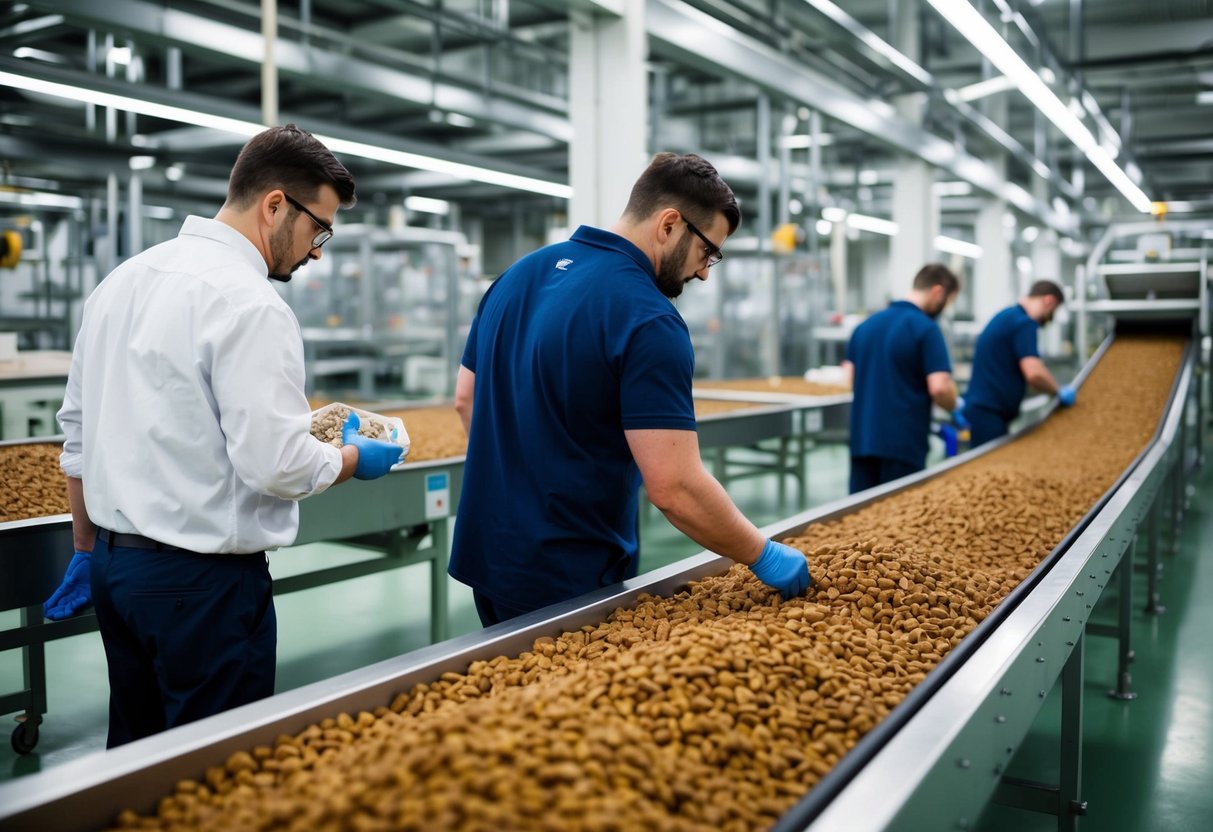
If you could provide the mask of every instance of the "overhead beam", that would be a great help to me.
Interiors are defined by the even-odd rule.
[[[357,93],[465,114],[474,119],[552,136],[566,142],[572,139],[572,127],[566,115],[567,105],[562,98],[534,95],[525,103],[512,101],[501,91],[489,98],[478,88],[400,71],[351,56],[280,39],[276,46],[276,59],[281,76],[306,81],[309,85],[341,94]],[[109,31],[125,31],[149,42],[206,52],[219,58],[253,68],[260,66],[264,55],[261,33],[141,0],[36,0],[32,3],[62,14],[70,22]]]
[[[718,77],[740,77],[775,95],[800,102],[846,124],[895,149],[921,159],[1001,199],[1063,233],[1076,233],[1078,220],[1072,215],[1063,216],[1016,184],[1011,183],[984,162],[958,149],[955,145],[898,116],[889,103],[875,99],[865,99],[831,79],[681,3],[670,0],[649,0],[647,11],[651,50]]]

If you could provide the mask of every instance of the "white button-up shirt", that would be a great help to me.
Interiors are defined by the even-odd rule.
[[[341,451],[311,437],[301,333],[293,312],[270,284],[264,259],[250,241],[232,227],[215,220],[189,216],[176,239],[160,244],[126,261],[105,278],[87,300],[74,351],[64,404],[58,415],[66,438],[60,464],[66,475],[82,479],[88,515],[96,525],[117,532],[136,533],[189,550],[207,553],[250,553],[292,544],[298,532],[298,500],[331,486],[341,469]]]

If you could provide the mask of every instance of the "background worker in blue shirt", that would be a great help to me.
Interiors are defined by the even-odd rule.
[[[802,593],[809,583],[806,557],[798,550],[763,538],[704,467],[700,458],[692,396],[694,356],[687,326],[671,301],[691,279],[707,280],[708,268],[722,259],[721,246],[741,221],[733,193],[708,162],[697,156],[660,153],[635,183],[623,215],[608,231],[581,225],[568,241],[531,252],[506,271],[485,294],[471,328],[456,381],[456,407],[470,433],[449,573],[473,588],[478,614],[486,626],[620,581],[638,573],[638,490],[642,480],[650,499],[676,527],[705,548],[747,565],[759,579],[790,597]]]
[[[925,265],[915,276],[910,294],[860,324],[851,335],[844,364],[852,375],[853,398],[850,418],[851,494],[921,471],[925,467],[932,402],[951,412],[957,407],[957,391],[951,375],[950,357],[936,318],[959,292],[959,280],[945,265],[934,263]]]
[[[1031,286],[1027,295],[1016,304],[998,313],[987,324],[976,343],[970,384],[966,393],[963,414],[969,423],[971,448],[1007,434],[1010,422],[1017,416],[1028,385],[1048,394],[1056,394],[1062,405],[1069,406],[1075,402],[1076,392],[1072,386],[1060,386],[1040,358],[1037,343],[1037,334],[1040,327],[1050,322],[1056,311],[1065,301],[1061,287],[1052,281],[1040,280]]]

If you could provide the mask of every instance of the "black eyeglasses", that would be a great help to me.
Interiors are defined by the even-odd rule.
[[[707,250],[707,267],[711,267],[720,262],[723,258],[723,253],[720,248],[714,244],[688,220],[684,218],[687,228],[703,242]]]
[[[330,239],[331,239],[334,233],[332,226],[323,221],[302,204],[284,192],[283,195],[286,201],[295,208],[304,213],[316,223],[322,230],[316,233],[311,241],[311,248],[319,248]]]

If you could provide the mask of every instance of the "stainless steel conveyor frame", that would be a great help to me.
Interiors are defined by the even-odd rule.
[[[351,481],[300,503],[300,529],[295,545],[321,541],[339,542],[375,551],[379,556],[274,579],[274,593],[279,595],[424,562],[429,564],[431,596],[430,634],[432,644],[445,640],[448,633],[448,584],[446,572],[450,535],[449,522],[461,491],[464,456],[406,464],[379,481]],[[17,627],[0,631],[0,652],[22,649],[22,688],[0,695],[0,715],[20,711],[10,744],[22,754],[34,749],[47,705],[45,642],[96,630],[96,617],[89,611],[60,622],[45,621],[40,604],[57,586],[72,554],[70,515],[58,515],[0,524],[0,610],[20,610]],[[784,473],[800,474],[802,485],[805,443],[800,405],[745,400],[754,407],[703,416],[699,421],[699,440],[704,451],[723,459],[724,449],[776,439],[781,443],[777,461],[754,472],[778,474],[782,498]],[[62,436],[0,443],[4,445],[62,442]],[[398,411],[414,405],[388,405],[382,408]]]
[[[1189,347],[1155,438],[1104,497],[1045,561],[898,706],[777,824],[777,829],[858,830],[963,828],[995,794],[1005,798],[1013,786],[1001,783],[1001,772],[1059,677],[1063,680],[1065,724],[1061,788],[1019,801],[1058,813],[1060,828],[1073,828],[1074,808],[1081,805],[1081,692],[1084,627],[1098,597],[1127,551],[1171,475],[1176,502],[1171,516],[1178,522],[1184,459],[1184,418],[1192,385],[1193,349]],[[669,595],[692,581],[724,572],[732,562],[705,552],[651,573],[533,614],[264,700],[109,751],[84,757],[50,770],[0,785],[0,824],[7,830],[75,830],[102,827],[124,808],[147,811],[182,778],[194,777],[237,750],[245,750],[343,711],[353,713],[387,704],[395,694],[451,671],[464,672],[471,661],[529,650],[533,640],[603,621],[616,607],[633,604],[641,593]],[[801,514],[762,530],[773,537],[791,536],[811,523],[834,519],[966,463],[1014,439],[1007,437],[921,474]],[[1106,342],[1079,376],[1080,383],[1110,343]]]

